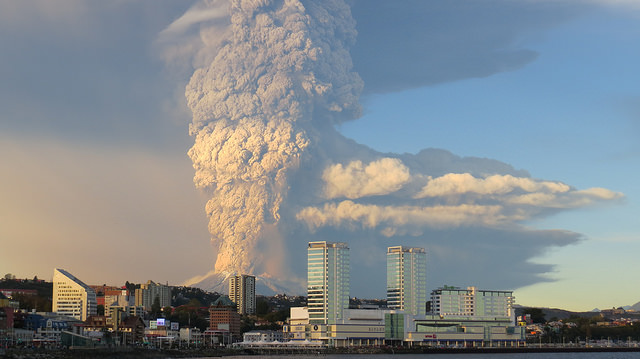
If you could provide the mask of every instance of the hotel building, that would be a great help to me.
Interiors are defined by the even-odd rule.
[[[424,248],[412,248],[400,246],[395,246],[387,248],[387,305],[389,309],[401,310],[411,315],[425,315],[426,309],[426,253]]]
[[[334,324],[342,318],[343,310],[349,308],[350,269],[349,264],[349,249],[346,243],[321,241],[323,242],[308,242],[308,312],[310,324]]]

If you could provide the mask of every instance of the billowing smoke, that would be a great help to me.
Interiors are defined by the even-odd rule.
[[[212,196],[206,206],[212,240],[219,246],[214,272],[226,276],[238,272],[270,276],[278,273],[279,268],[269,267],[274,273],[266,273],[267,264],[258,253],[259,241],[276,240],[282,236],[271,233],[267,239],[269,225],[278,225],[280,208],[289,188],[287,178],[296,170],[318,134],[314,129],[314,122],[334,123],[359,114],[358,96],[363,83],[351,69],[351,61],[347,47],[355,41],[355,24],[346,5],[341,1],[303,2],[288,1],[232,1],[230,5],[231,35],[209,66],[195,70],[186,90],[186,97],[194,118],[189,131],[196,141],[189,153],[196,171],[194,183]],[[269,262],[278,261],[271,256]]]
[[[528,261],[552,247],[569,245],[582,239],[582,235],[562,230],[539,230],[526,227],[527,221],[561,211],[622,198],[622,194],[599,188],[579,190],[558,181],[539,180],[500,161],[476,158],[460,158],[444,150],[428,149],[416,154],[382,154],[345,138],[337,132],[334,125],[360,116],[359,98],[364,83],[353,69],[349,50],[356,40],[355,22],[347,5],[342,0],[236,0],[229,2],[212,0],[198,4],[166,31],[189,26],[201,18],[214,23],[202,23],[196,37],[203,46],[193,58],[197,68],[187,86],[186,97],[194,118],[189,129],[196,142],[189,151],[195,170],[194,184],[210,196],[206,206],[212,240],[218,251],[214,270],[206,277],[195,278],[189,283],[224,291],[223,281],[233,273],[253,274],[273,290],[303,293],[306,243],[313,240],[347,241],[352,249],[352,283],[361,285],[359,295],[381,295],[385,246],[412,245],[428,248],[430,269],[428,278],[437,284],[477,285],[498,288],[513,288],[545,280],[540,276],[552,267]],[[228,19],[221,19],[220,10],[228,8]]]

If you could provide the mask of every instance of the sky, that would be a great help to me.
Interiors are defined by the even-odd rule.
[[[363,273],[379,265],[389,237],[428,249],[428,287],[476,285],[485,289],[514,289],[517,304],[583,310],[635,304],[640,298],[634,278],[640,267],[634,256],[640,249],[640,189],[636,186],[640,160],[640,88],[637,65],[640,61],[640,6],[631,1],[526,1],[370,2],[350,1],[357,37],[349,49],[354,71],[364,83],[358,98],[363,115],[331,122],[341,135],[363,145],[343,144],[355,154],[320,154],[320,144],[309,154],[327,167],[304,172],[306,160],[289,180],[291,191],[282,201],[280,235],[319,239],[352,237],[352,296],[384,297],[384,288],[374,289]],[[227,24],[217,10],[221,1],[208,8],[199,2],[151,1],[101,3],[69,0],[52,3],[46,1],[0,2],[0,244],[0,273],[51,279],[54,267],[64,268],[90,284],[156,281],[177,284],[210,271],[220,250],[210,239],[205,203],[212,199],[206,188],[194,186],[194,163],[187,153],[195,142],[189,133],[195,107],[188,104],[184,91],[195,69],[206,66],[220,46]],[[477,223],[430,222],[372,224],[339,218],[336,208],[351,205],[357,209],[385,208],[389,212],[413,207],[416,201],[440,195],[446,203],[499,204],[510,210],[498,213],[506,218],[496,225],[488,213]],[[519,198],[486,192],[491,174],[494,181],[509,183],[508,175],[539,189],[528,194],[555,195],[553,205],[528,207],[512,204]],[[454,178],[475,185],[477,198],[467,192],[446,197],[440,184],[460,173],[472,174]],[[178,27],[199,14],[210,22],[194,33]],[[323,195],[304,197],[307,172],[317,187],[326,186]],[[304,241],[285,241],[292,251],[304,251]],[[413,185],[421,188],[410,200],[403,194]],[[427,166],[446,161],[438,171]],[[292,270],[299,272],[302,264],[291,263]],[[374,180],[356,177],[364,172]],[[342,138],[328,132],[326,139]]]

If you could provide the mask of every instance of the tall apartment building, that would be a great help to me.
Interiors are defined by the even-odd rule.
[[[426,289],[426,253],[424,248],[412,248],[400,246],[395,246],[387,248],[387,306],[391,309],[402,310],[411,315],[425,315],[426,309],[427,294]]]
[[[237,306],[237,312],[242,315],[249,314],[255,314],[256,308],[256,295],[255,288],[256,280],[255,276],[245,275],[237,275],[230,278],[229,285],[229,297]]]
[[[146,310],[150,310],[154,302],[156,297],[158,297],[161,309],[171,305],[171,288],[167,285],[157,284],[150,280],[145,284],[141,284],[140,288],[135,290],[135,306],[141,306]]]
[[[85,321],[89,316],[97,314],[97,305],[96,294],[94,290],[74,276],[65,270],[56,268],[53,275],[53,296],[52,311],[62,315],[70,316],[82,321]]]
[[[349,262],[349,249],[346,243],[321,241],[321,242],[308,242],[308,311],[310,324],[334,324],[343,317],[343,310],[349,308],[350,269]]]
[[[435,290],[431,292],[432,311],[434,315],[449,316],[497,317],[508,318],[513,317],[514,313],[513,309],[514,297],[512,291],[479,290],[475,287],[468,287],[465,289],[454,287],[446,286]]]

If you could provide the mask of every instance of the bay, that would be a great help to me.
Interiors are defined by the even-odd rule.
[[[640,352],[591,352],[587,353],[581,352],[575,353],[491,353],[479,354],[475,353],[471,354],[395,354],[330,354],[326,355],[322,354],[312,355],[268,355],[232,356],[224,357],[230,359],[272,359],[281,358],[290,359],[294,358],[307,359],[316,359],[320,358],[327,359],[365,359],[369,358],[376,359],[417,359],[432,358],[436,357],[440,359],[487,359],[491,358],[508,359],[590,359],[640,359]]]

